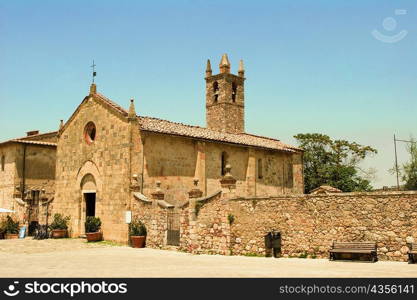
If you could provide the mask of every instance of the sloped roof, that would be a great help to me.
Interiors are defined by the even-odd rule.
[[[276,139],[244,133],[230,133],[222,132],[202,127],[183,124],[146,116],[137,116],[141,130],[151,132],[200,139],[209,141],[235,144],[289,152],[301,152],[302,149],[286,144]],[[52,132],[10,140],[2,143],[13,142],[32,144],[51,146],[56,146],[57,144],[49,141],[43,143],[42,138],[57,136],[58,132]],[[92,94],[92,96],[108,107],[119,113],[124,117],[128,117],[128,112],[122,107],[105,96],[99,93]],[[69,119],[71,120],[79,109],[82,104],[87,100],[88,95]],[[67,126],[68,122],[64,125],[64,129]]]
[[[0,144],[1,145],[3,145],[9,143],[13,143],[28,144],[44,146],[51,146],[56,147],[57,145],[57,143],[46,142],[38,141],[32,141],[20,139],[13,139],[5,141],[1,143]]]
[[[54,143],[57,141],[57,137],[58,131],[51,131],[53,132],[40,133],[28,136],[20,137],[22,138],[17,138],[17,140],[34,141],[41,141],[45,142]]]
[[[270,138],[253,135],[245,133],[236,134],[217,131],[201,127],[182,124],[150,117],[144,117],[140,116],[138,117],[141,130],[166,134],[188,137],[202,139],[212,141],[216,141],[244,145],[291,152],[295,152],[300,151],[300,149],[283,143],[278,140]]]
[[[335,193],[339,193],[343,192],[341,190],[331,186],[327,185],[322,185],[314,189],[309,193],[312,194],[319,194],[324,193],[322,194]]]
[[[263,148],[267,149],[284,151],[289,152],[300,152],[302,149],[283,143],[276,139],[244,133],[230,133],[222,132],[202,127],[189,125],[184,124],[160,119],[152,117],[137,116],[141,130],[152,132],[200,139],[217,142],[222,142],[243,145]],[[97,93],[93,95],[126,117],[129,113],[122,107],[100,93]]]
[[[0,143],[0,145],[1,145],[9,143],[14,143],[29,144],[45,146],[55,146],[58,144],[54,141],[57,141],[57,131],[52,131],[54,132],[41,133],[23,137],[11,139]]]

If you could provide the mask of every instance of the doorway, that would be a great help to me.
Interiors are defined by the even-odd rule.
[[[167,214],[167,245],[175,246],[179,246],[180,244],[180,222],[179,213],[174,211],[168,211]]]
[[[86,217],[93,216],[93,217],[95,216],[96,204],[96,193],[86,193],[84,194],[86,206]]]

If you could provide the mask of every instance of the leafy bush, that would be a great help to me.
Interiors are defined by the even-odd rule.
[[[129,226],[129,232],[130,236],[146,236],[147,234],[146,226],[140,221],[140,220],[136,219],[132,221]]]
[[[5,222],[4,218],[0,218],[0,239],[2,238],[5,232]]]
[[[236,217],[232,214],[229,214],[228,217],[228,221],[231,226],[234,222],[235,218]]]
[[[2,226],[5,233],[12,234],[18,234],[19,232],[19,222],[14,220],[13,219],[12,217],[8,216],[7,216],[6,220],[3,224],[3,226]]]
[[[64,230],[68,229],[68,223],[70,219],[69,215],[65,217],[61,214],[58,213],[54,215],[54,219],[50,226],[49,226],[51,230],[57,229]]]
[[[101,226],[101,222],[100,218],[91,216],[86,217],[85,228],[86,233],[90,233],[97,232],[100,230]]]

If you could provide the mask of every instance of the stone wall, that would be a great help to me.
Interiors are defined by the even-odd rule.
[[[230,201],[230,213],[235,215],[235,221],[231,229],[231,233],[235,238],[231,242],[232,253],[241,254],[256,253],[261,255],[265,254],[264,243],[264,235],[272,229],[280,231],[282,235],[282,255],[287,256],[299,256],[305,253],[311,256],[328,257],[328,251],[333,241],[377,241],[378,255],[381,260],[407,260],[407,255],[406,239],[410,237],[417,239],[417,192],[392,192],[390,193],[354,193],[323,195],[306,195],[250,199],[236,199]]]
[[[139,134],[138,129],[132,130],[132,125],[127,118],[104,103],[97,94],[86,98],[63,128],[59,133],[57,153],[57,165],[56,192],[53,207],[53,213],[58,212],[71,217],[70,229],[72,237],[77,237],[84,233],[84,225],[86,213],[86,208],[84,192],[96,191],[96,206],[95,215],[101,219],[104,239],[127,242],[128,237],[128,227],[125,221],[125,211],[130,210],[130,205],[131,163],[131,155],[141,157],[138,152],[139,137],[135,138],[136,143],[131,143],[131,132]],[[88,122],[94,122],[96,129],[96,136],[94,142],[87,143],[85,135],[85,127]],[[134,164],[135,168],[140,168],[139,164]],[[132,153],[132,147],[137,150]]]
[[[50,200],[54,197],[55,187],[55,174],[56,152],[56,147],[52,146],[43,145],[25,144],[16,142],[12,142],[0,146],[0,157],[4,155],[5,159],[5,167],[3,172],[0,168],[0,207],[3,208],[14,210],[16,218],[23,224],[29,221],[38,221],[43,224],[46,220],[46,213],[45,206],[41,204],[40,209],[38,214],[36,214],[38,206],[37,204],[33,206],[31,212],[29,209],[29,202],[20,200],[22,199],[21,187],[24,181],[26,194],[24,199],[30,199],[32,190],[40,192],[41,203],[45,203],[45,201]],[[25,168],[23,168],[23,162],[25,159]]]
[[[201,206],[197,215],[193,220],[192,205],[184,206],[182,224],[181,248],[185,251],[196,253],[210,253],[244,255],[266,255],[264,236],[273,229],[282,233],[282,256],[287,257],[298,257],[306,255],[310,257],[328,258],[328,251],[333,241],[377,241],[379,260],[387,260],[406,261],[408,248],[406,243],[417,239],[417,192],[388,192],[386,193],[351,193],[320,195],[285,195],[277,197],[258,198],[236,198],[234,193],[211,199]],[[234,221],[230,224],[231,217]]]
[[[259,149],[212,142],[205,142],[174,136],[145,132],[140,135],[144,150],[143,165],[143,186],[142,193],[149,196],[155,185],[156,181],[160,181],[165,194],[165,200],[174,205],[180,205],[188,199],[187,193],[192,187],[193,178],[199,178],[202,191],[206,196],[220,189],[222,153],[227,153],[227,162],[233,166],[233,174],[236,179],[236,194],[242,196],[275,195],[303,192],[302,158],[300,153],[289,154],[282,152]],[[258,173],[258,168],[259,158],[262,163],[262,177]]]
[[[163,248],[166,244],[167,218],[167,210],[157,205],[157,201],[152,201],[148,203],[144,202],[140,200],[134,200],[132,207],[132,219],[137,219],[144,223],[146,227],[147,231],[146,246],[152,248]]]
[[[13,209],[15,204],[13,200],[13,197],[15,190],[16,164],[15,165],[16,158],[17,144],[7,144],[0,147],[0,160],[3,155],[5,159],[4,170],[0,169],[0,208]]]
[[[199,201],[197,203],[193,202],[189,205],[184,206],[181,215],[181,223],[180,248],[184,251],[195,253],[200,253],[219,254],[226,255],[230,254],[228,245],[230,244],[230,227],[228,221],[227,201],[221,197],[221,193],[215,193],[212,196]]]

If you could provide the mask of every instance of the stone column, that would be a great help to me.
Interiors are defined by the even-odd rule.
[[[248,152],[248,162],[246,176],[246,195],[244,196],[256,196],[256,160],[255,151],[249,147]]]
[[[153,206],[156,207],[158,199],[159,200],[164,200],[164,194],[161,188],[160,189],[161,183],[160,181],[156,181],[156,189],[152,194],[151,192],[151,196],[153,200]]]
[[[206,146],[205,142],[201,142],[199,141],[196,143],[197,157],[195,174],[195,178],[199,179],[200,187],[204,195],[207,195],[207,190],[206,169],[206,152],[205,150]]]
[[[229,200],[236,197],[236,179],[232,176],[231,171],[231,165],[227,164],[225,168],[226,174],[222,177],[220,181],[222,189],[222,195],[221,224],[222,229],[223,233],[223,237],[221,245],[222,251],[224,255],[230,255],[231,239],[231,229],[230,225],[228,221],[228,214],[230,213]]]
[[[152,229],[151,235],[153,240],[156,245],[163,245],[165,244],[165,240],[160,241],[160,230],[162,230],[166,231],[166,223],[165,224],[159,224],[160,222],[160,215],[161,211],[158,208],[158,201],[160,200],[164,200],[164,196],[165,196],[161,188],[161,183],[160,181],[156,181],[156,190],[152,193],[151,193],[153,212],[151,218],[151,231]],[[166,218],[165,217],[165,222],[166,222]]]
[[[194,250],[198,248],[197,241],[197,228],[196,205],[196,201],[197,199],[202,197],[203,193],[198,187],[199,180],[198,178],[194,178],[194,188],[188,192],[189,198],[188,218],[189,222],[188,226],[189,228],[189,250],[190,252],[194,252]]]
[[[236,196],[236,180],[231,174],[231,165],[227,164],[225,168],[226,173],[220,180],[222,191],[222,197],[225,198],[232,198]]]
[[[189,198],[189,214],[190,220],[193,220],[193,222],[196,218],[195,208],[196,204],[196,199],[202,197],[203,193],[198,187],[199,180],[198,178],[194,178],[194,188],[188,192]]]

